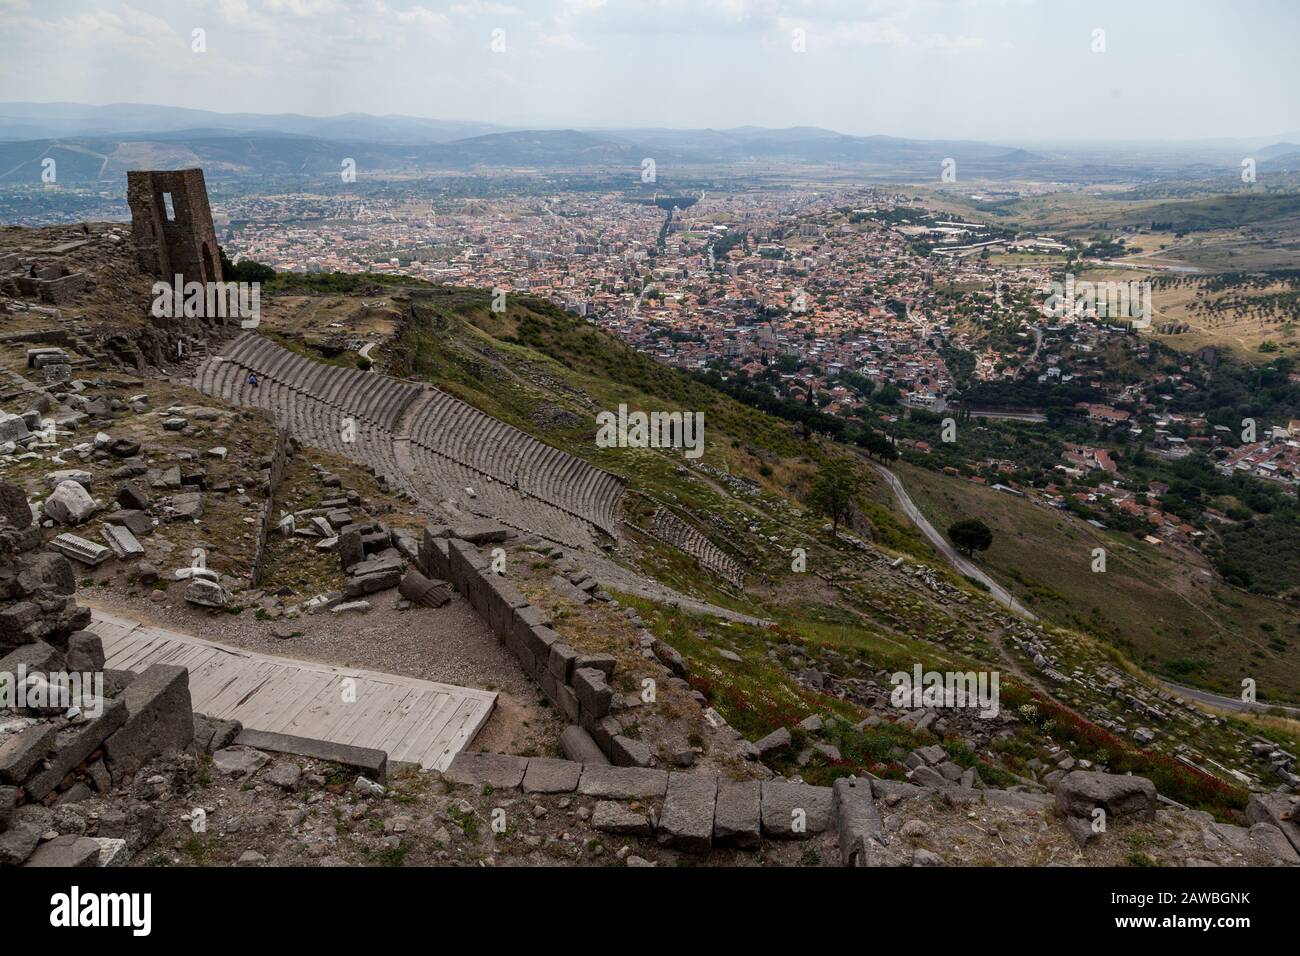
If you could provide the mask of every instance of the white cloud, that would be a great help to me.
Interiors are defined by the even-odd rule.
[[[1209,0],[1091,0],[1085,5],[1011,0],[241,0],[0,0],[0,98],[93,102],[136,101],[235,111],[331,113],[362,111],[522,124],[725,126],[811,124],[857,132],[987,138],[1051,136],[1040,118],[1087,115],[1098,103],[1086,38],[1096,23],[1108,24],[1108,67],[1129,102],[1160,102],[1161,109],[1124,118],[1112,135],[1157,135],[1174,128],[1188,136],[1294,131],[1300,110],[1300,66],[1291,39],[1300,32],[1300,5],[1293,0],[1258,0],[1260,15],[1232,18]],[[489,52],[490,29],[507,31],[510,56]],[[208,53],[190,52],[190,30],[207,29]],[[807,55],[792,54],[791,29],[806,30]]]
[[[592,49],[589,45],[566,33],[543,35],[539,44],[544,48],[569,52],[574,52]]]

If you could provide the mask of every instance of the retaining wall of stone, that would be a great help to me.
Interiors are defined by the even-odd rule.
[[[522,667],[538,684],[547,698],[568,720],[588,733],[608,760],[620,764],[622,751],[614,744],[622,729],[610,716],[614,692],[608,681],[613,678],[614,658],[603,655],[583,656],[550,626],[552,622],[544,611],[529,604],[515,585],[490,570],[489,563],[476,545],[462,539],[437,537],[427,528],[420,547],[420,565],[428,576],[448,580],[468,600],[497,637],[512,652]]]
[[[267,496],[262,508],[262,512],[258,527],[251,577],[255,587],[260,581],[268,542],[272,533],[279,526],[275,514],[275,498],[284,473],[285,466],[292,449],[292,438],[286,428],[278,428],[276,443],[271,456],[268,480]]]
[[[841,778],[830,788],[781,779],[740,781],[709,773],[595,765],[558,759],[461,752],[442,775],[449,783],[498,790],[520,789],[524,794],[575,793],[597,800],[591,819],[593,828],[625,836],[654,837],[659,844],[692,853],[706,853],[716,845],[755,850],[762,839],[787,840],[810,839],[829,830],[837,834],[841,865],[859,867],[903,864],[906,860],[888,847],[876,799],[892,794],[927,794],[923,788],[887,781]]]

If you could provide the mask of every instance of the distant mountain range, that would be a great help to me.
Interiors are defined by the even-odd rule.
[[[0,182],[39,182],[44,159],[55,158],[59,182],[72,185],[121,180],[126,169],[202,166],[211,179],[336,175],[344,158],[355,159],[358,171],[400,173],[471,170],[477,168],[639,168],[643,158],[654,158],[658,166],[783,163],[860,169],[874,175],[937,181],[943,160],[955,158],[959,178],[1107,181],[1152,179],[1223,166],[1226,175],[1235,173],[1241,156],[1254,155],[1263,168],[1295,169],[1300,147],[1285,141],[1270,144],[1215,141],[1198,148],[1183,144],[1126,146],[1054,146],[1029,148],[972,141],[918,140],[878,135],[854,136],[816,127],[704,129],[517,129],[478,123],[352,113],[329,117],[227,113],[140,104],[0,103]]]
[[[158,134],[201,130],[232,133],[260,132],[310,136],[324,139],[367,140],[383,143],[439,143],[500,131],[504,128],[480,123],[433,120],[399,115],[383,116],[355,113],[326,117],[314,117],[297,114],[224,113],[186,108],[138,104],[113,104],[101,106],[73,103],[0,102],[0,140],[28,140],[73,137],[105,137],[144,133]]]

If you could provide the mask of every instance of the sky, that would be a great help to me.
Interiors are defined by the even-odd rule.
[[[237,112],[332,114],[362,112],[540,127],[647,127],[820,126],[848,133],[1014,142],[1210,139],[1275,135],[1300,129],[1300,0],[621,0],[0,0],[0,101],[133,102]]]

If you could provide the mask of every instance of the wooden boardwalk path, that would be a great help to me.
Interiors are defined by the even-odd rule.
[[[444,770],[455,755],[469,743],[488,718],[496,702],[496,693],[412,678],[255,653],[215,643],[96,610],[91,628],[103,641],[107,668],[141,671],[156,663],[184,665],[188,669],[193,710],[215,718],[240,720],[246,728],[385,750],[391,761],[415,763],[426,769]]]

